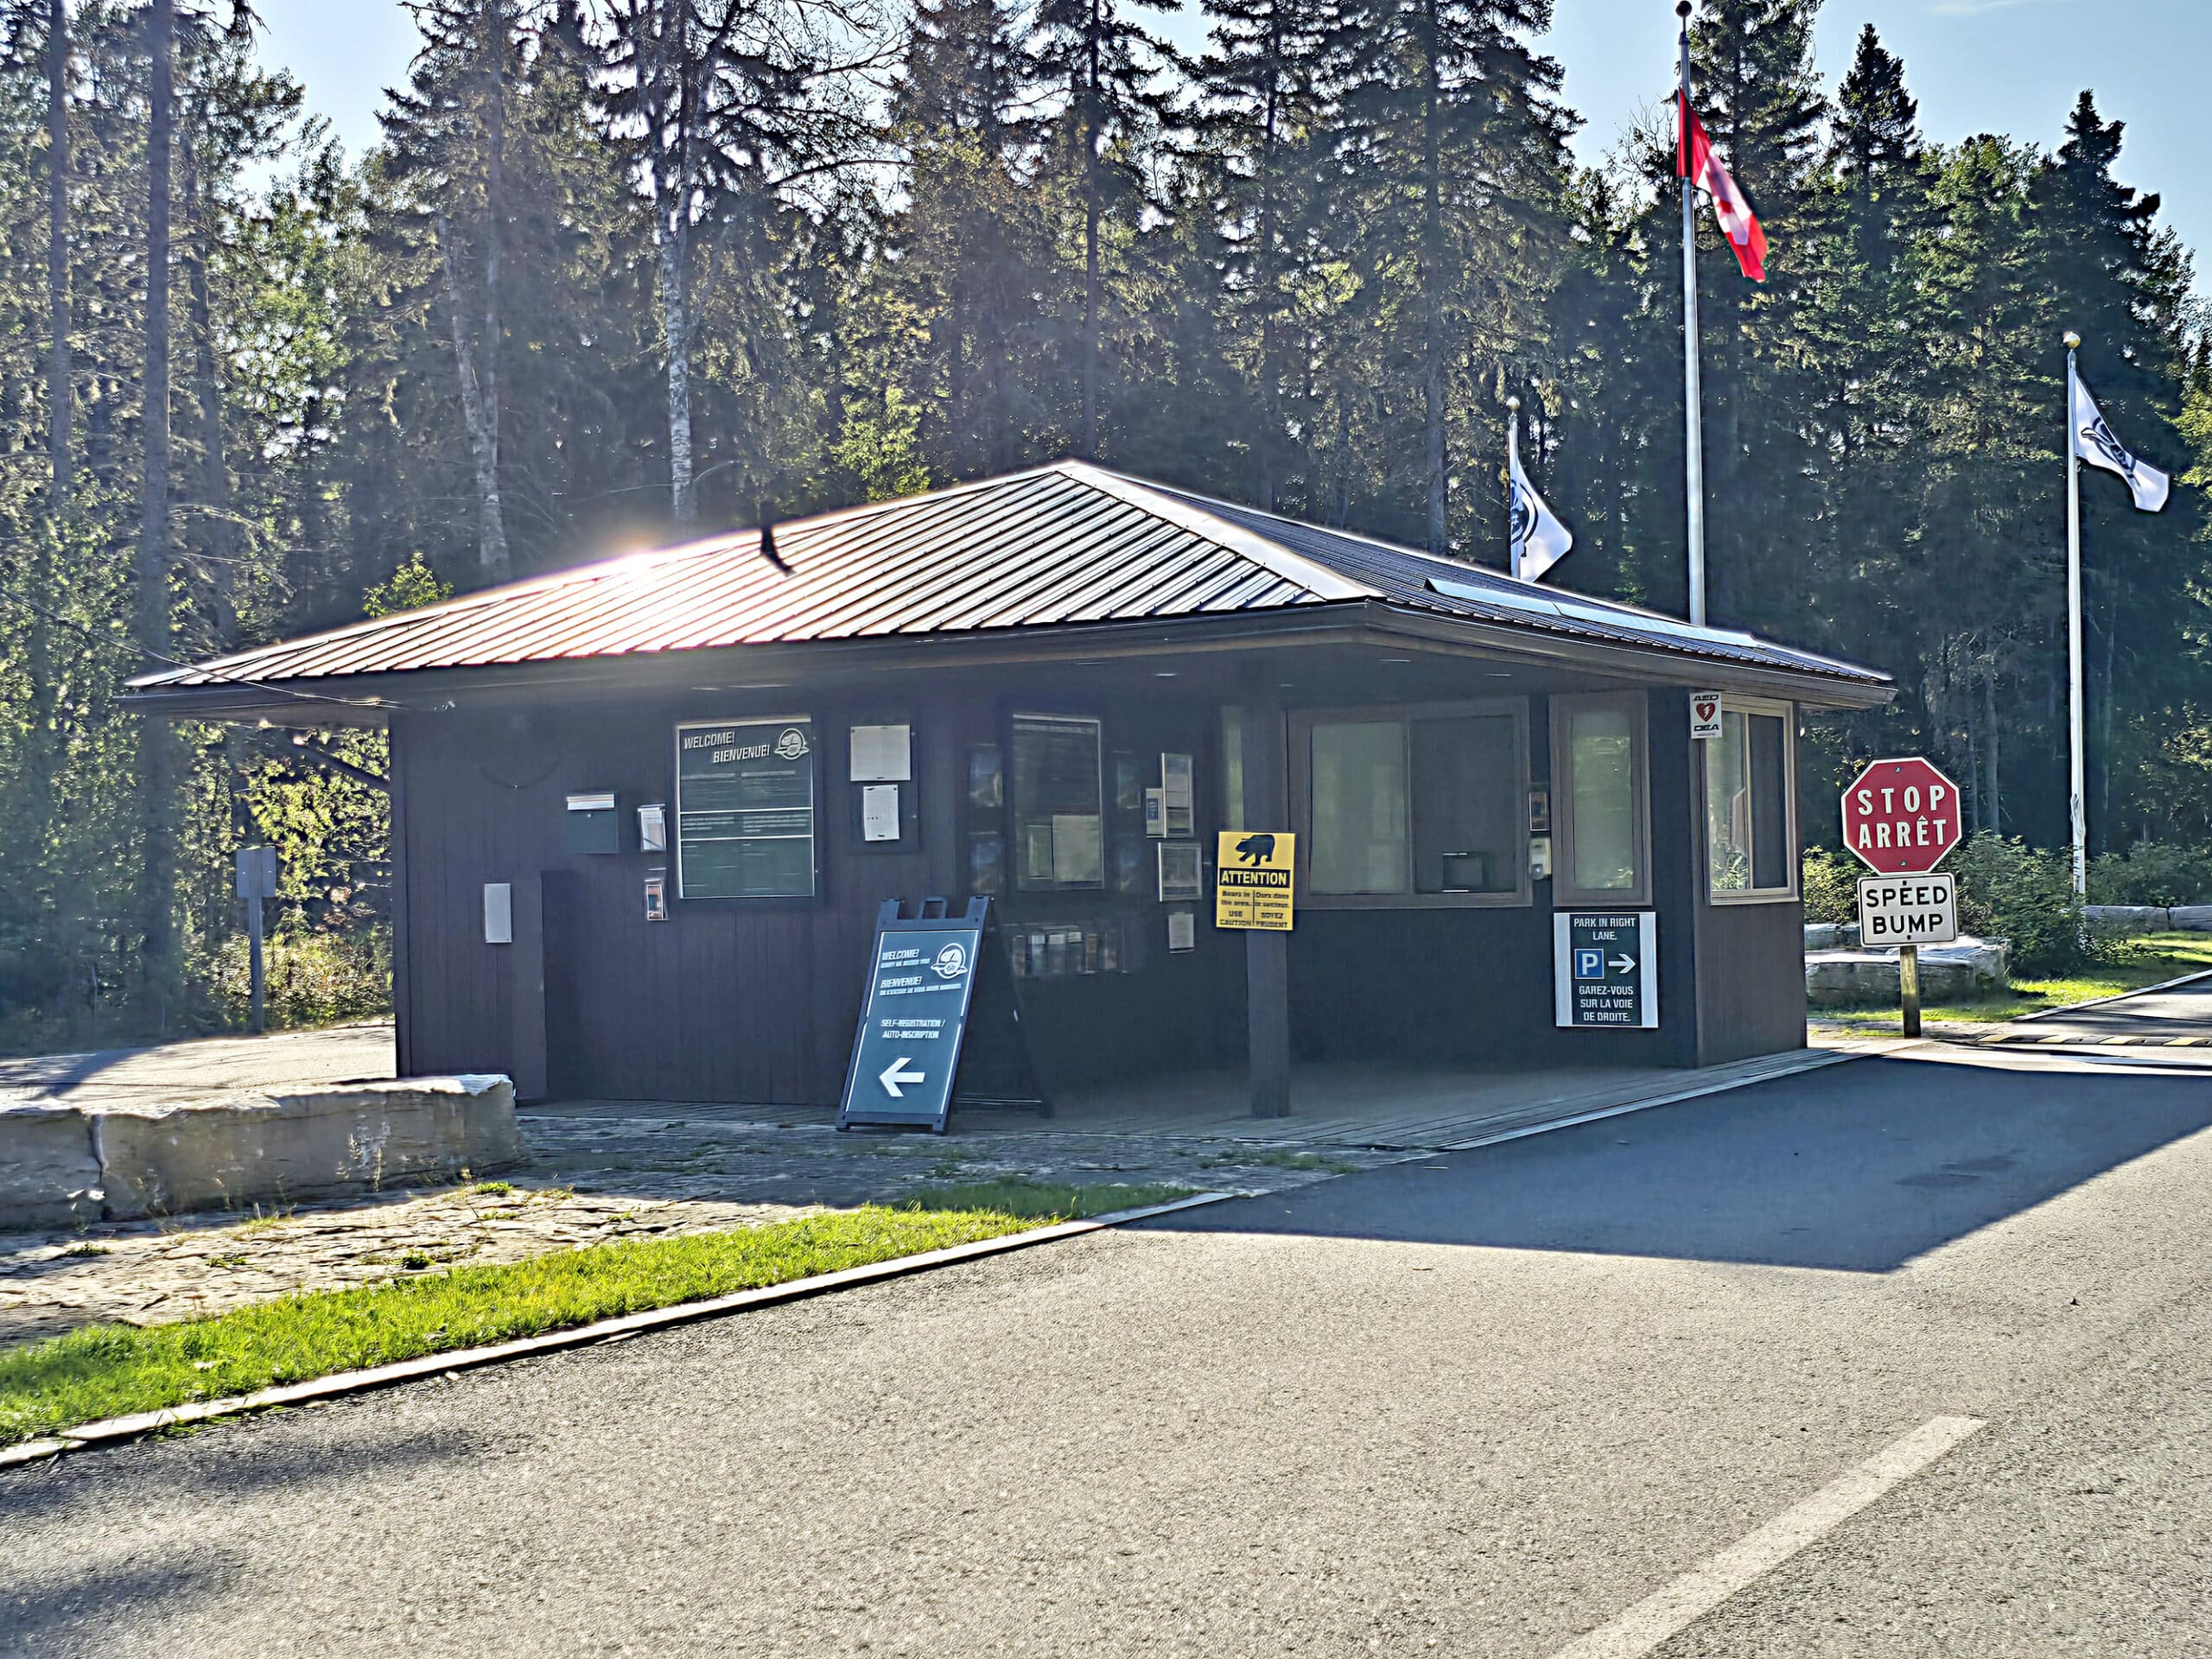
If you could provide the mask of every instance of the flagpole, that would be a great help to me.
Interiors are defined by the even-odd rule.
[[[1684,360],[1688,618],[1693,626],[1703,626],[1707,620],[1701,432],[1701,395],[1700,374],[1694,188],[1684,161],[1691,84],[1689,19],[1692,10],[1690,0],[1680,0],[1675,10],[1681,22],[1679,42],[1678,166],[1680,171],[1684,308]]]
[[[1505,402],[1509,413],[1508,433],[1509,483],[1509,554],[1510,575],[1516,580],[1522,578],[1522,542],[1512,534],[1512,517],[1513,489],[1510,482],[1517,469],[1517,411],[1521,404],[1517,396],[1509,396]]]
[[[2074,890],[2078,897],[2086,896],[2086,781],[2083,694],[2084,672],[2082,581],[2078,487],[2079,463],[2075,415],[2078,399],[2077,351],[2082,337],[2070,330],[2063,336],[2067,352],[2066,421],[2069,633],[2069,697],[2070,783],[2069,810]]]

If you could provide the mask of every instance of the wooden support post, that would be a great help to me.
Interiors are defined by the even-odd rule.
[[[1922,1031],[1921,989],[1919,981],[1917,947],[1912,944],[1901,946],[1899,959],[1903,1034],[1908,1037],[1918,1037]]]
[[[1262,1118],[1286,1117],[1291,1114],[1289,1021],[1287,1002],[1287,935],[1274,931],[1245,931],[1249,1088],[1252,1116]],[[1245,709],[1242,723],[1243,829],[1287,830],[1286,718],[1279,703],[1255,702]]]

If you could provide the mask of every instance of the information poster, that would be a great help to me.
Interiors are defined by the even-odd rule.
[[[1295,836],[1289,832],[1224,831],[1218,834],[1216,870],[1216,925],[1220,928],[1289,931],[1294,928],[1294,900]]]
[[[807,899],[817,894],[815,740],[811,723],[803,717],[766,721],[685,724],[677,728],[677,854],[678,897],[684,899]]]
[[[1658,1026],[1657,913],[1648,910],[1612,912],[1565,911],[1554,913],[1555,1024],[1564,1028],[1656,1029]]]

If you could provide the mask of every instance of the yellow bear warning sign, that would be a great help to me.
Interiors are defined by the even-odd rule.
[[[1220,928],[1290,931],[1294,925],[1294,835],[1287,832],[1224,831],[1217,836],[1216,925]]]

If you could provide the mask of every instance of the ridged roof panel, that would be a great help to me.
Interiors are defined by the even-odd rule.
[[[1721,630],[1693,630],[1665,618],[1521,582],[1473,567],[1146,483],[1072,461],[931,493],[777,524],[774,541],[789,574],[768,563],[755,529],[593,564],[135,680],[148,690],[302,681],[785,643],[948,633],[1270,610],[1351,600],[1380,601],[1516,628],[1878,683],[1872,671]]]

